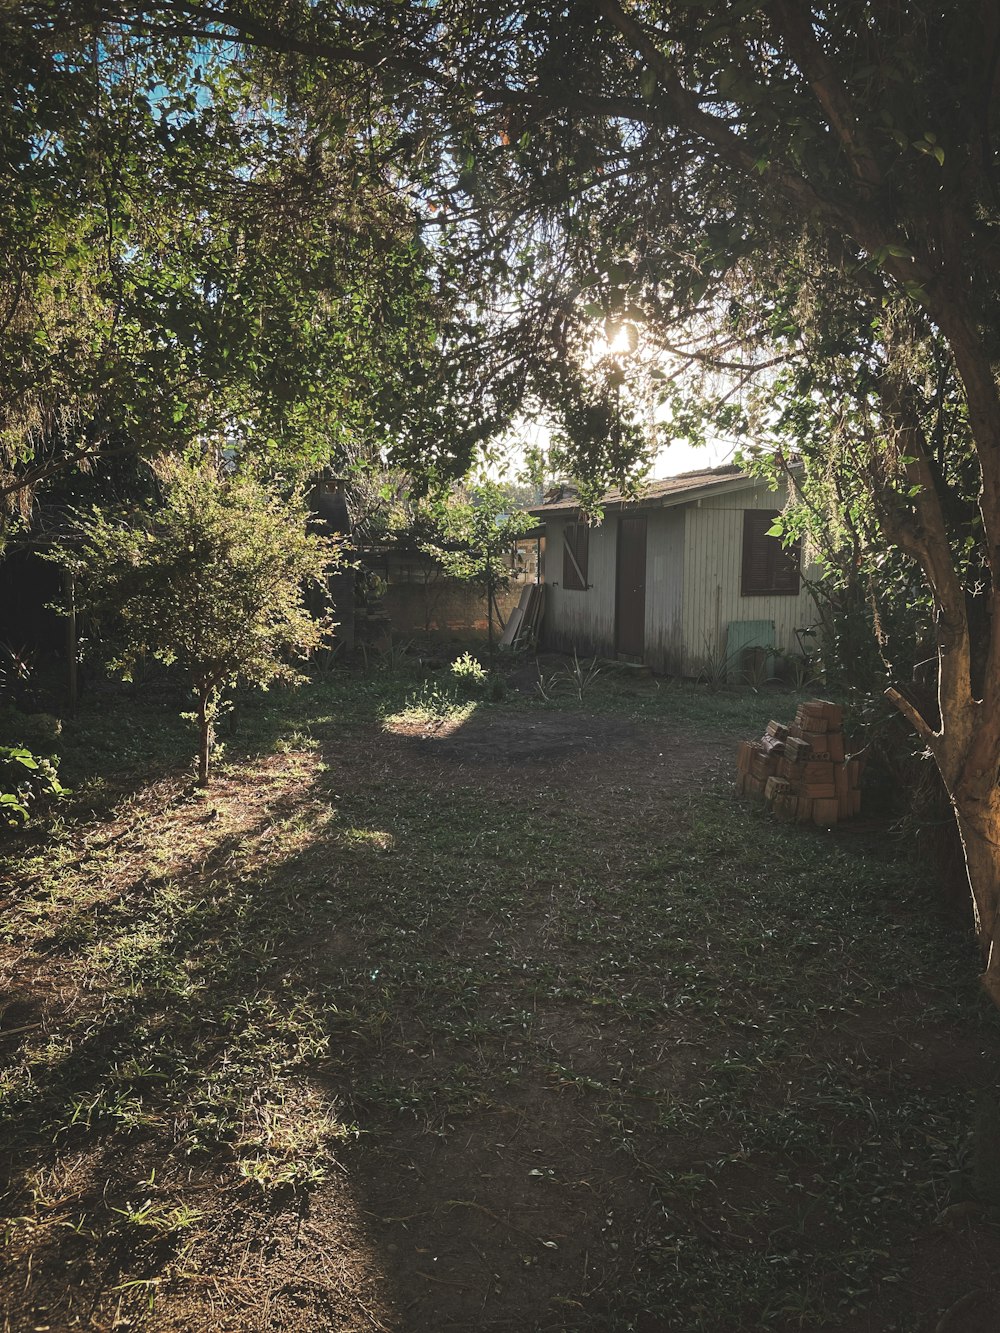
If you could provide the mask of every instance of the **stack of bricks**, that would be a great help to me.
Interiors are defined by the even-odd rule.
[[[860,813],[860,760],[845,757],[841,707],[832,703],[813,699],[800,705],[793,724],[787,727],[772,720],[758,742],[741,741],[738,753],[737,792],[765,800],[778,817],[828,827]]]

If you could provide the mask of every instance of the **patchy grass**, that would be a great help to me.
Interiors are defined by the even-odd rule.
[[[3,939],[0,1130],[8,1149],[6,1297],[10,1327],[112,1324],[154,1328],[665,1330],[928,1330],[962,1298],[963,1330],[994,1317],[1000,1170],[992,1164],[1000,1028],[977,992],[967,939],[936,915],[931,888],[884,831],[789,829],[730,796],[731,741],[795,710],[793,696],[719,692],[604,673],[574,700],[471,701],[441,680],[399,670],[327,679],[243,710],[213,790],[201,797],[190,786],[190,739],[181,723],[137,701],[67,725],[64,770],[78,796],[48,832],[13,839]]]

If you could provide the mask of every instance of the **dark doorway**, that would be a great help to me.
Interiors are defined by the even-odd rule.
[[[647,518],[643,516],[622,516],[619,521],[618,536],[616,595],[616,650],[619,655],[642,659],[644,652]]]

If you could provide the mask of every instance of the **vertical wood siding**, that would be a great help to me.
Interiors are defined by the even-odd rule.
[[[543,643],[546,648],[583,655],[613,655],[614,649],[617,517],[610,516],[590,529],[587,576],[588,588],[585,592],[565,589],[562,585],[563,530],[569,518],[549,516],[546,520],[546,538],[544,576],[546,587],[546,603],[543,627]]]
[[[655,671],[679,675],[684,669],[683,608],[685,549],[686,507],[648,510],[646,602],[646,641],[645,660]]]
[[[684,591],[683,632],[684,646],[683,674],[696,675],[707,652],[725,652],[726,630],[730,621],[770,620],[775,625],[775,646],[781,651],[797,651],[794,629],[813,625],[817,619],[816,608],[804,585],[797,596],[741,596],[743,513],[745,509],[782,509],[787,499],[785,491],[772,492],[764,486],[718,496],[688,507]]]
[[[782,651],[797,652],[795,629],[814,625],[818,619],[812,599],[803,586],[798,596],[741,596],[743,514],[746,509],[782,509],[787,497],[783,490],[774,493],[761,485],[683,505],[648,509],[645,644],[645,660],[656,672],[697,676],[708,652],[724,652],[729,621],[771,620],[775,626],[775,646]],[[562,531],[569,517],[547,515],[544,575],[547,592],[542,644],[551,650],[613,656],[615,652],[615,602],[618,517],[612,514],[590,530],[587,592],[567,590],[562,587]]]

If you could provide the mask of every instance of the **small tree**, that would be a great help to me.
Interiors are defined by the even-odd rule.
[[[60,551],[57,557],[76,572],[83,601],[101,626],[114,626],[113,666],[129,678],[138,660],[146,655],[181,668],[196,696],[199,737],[198,784],[208,785],[214,721],[223,692],[241,681],[264,688],[274,681],[296,682],[303,679],[287,659],[305,656],[319,645],[331,622],[311,616],[304,602],[308,584],[322,584],[340,557],[336,540],[306,532],[307,514],[301,498],[279,499],[248,474],[225,478],[203,463],[173,466],[165,479],[165,503],[154,511],[125,523],[97,510],[82,523],[80,544]]]
[[[434,509],[436,530],[430,538],[421,543],[422,549],[437,560],[446,574],[457,579],[470,582],[483,589],[486,600],[490,658],[492,663],[495,657],[494,614],[500,621],[496,603],[497,592],[508,588],[511,574],[508,558],[516,539],[531,526],[530,516],[512,506],[508,488],[489,480],[481,480],[474,485],[469,500],[450,498]]]

